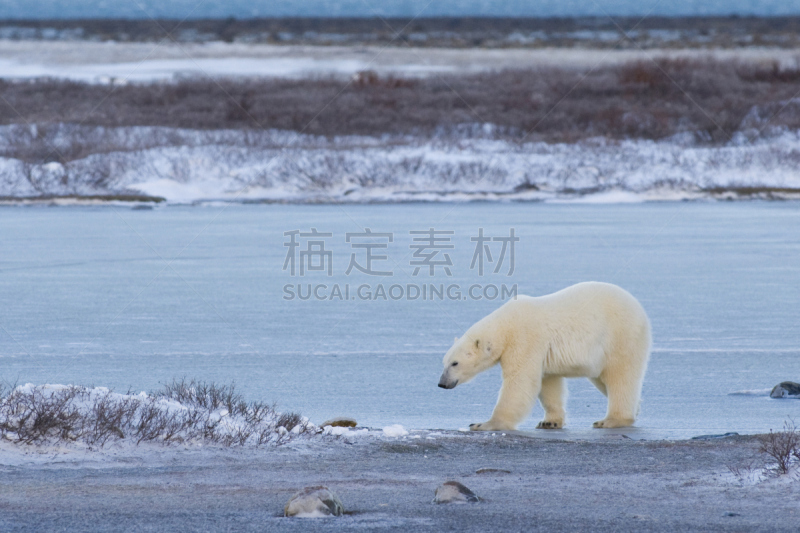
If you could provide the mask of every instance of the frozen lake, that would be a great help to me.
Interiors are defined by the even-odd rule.
[[[558,48],[538,49],[455,49],[370,46],[296,46],[213,42],[207,43],[163,43],[156,47],[146,43],[26,40],[0,39],[0,77],[7,79],[25,79],[45,77],[91,83],[113,83],[146,82],[194,77],[275,77],[280,78],[333,77],[349,78],[362,70],[372,70],[383,76],[419,77],[452,73],[472,73],[546,66],[585,68],[648,60],[652,57],[694,59],[711,57],[723,61],[732,59],[754,63],[777,61],[783,65],[796,65],[798,55],[791,49],[759,47],[728,50],[718,49],[603,50]]]
[[[333,416],[352,416],[363,425],[378,427],[397,422],[411,428],[460,428],[489,418],[501,382],[498,368],[450,391],[437,388],[442,356],[454,338],[501,302],[466,297],[471,284],[518,286],[519,294],[542,295],[588,279],[621,284],[641,301],[653,322],[654,350],[644,387],[642,414],[637,424],[644,431],[675,438],[732,431],[761,432],[780,428],[787,417],[800,415],[800,401],[771,399],[762,395],[729,395],[738,390],[766,390],[782,380],[800,380],[800,203],[751,203],[669,203],[614,205],[503,203],[312,206],[302,205],[171,207],[135,211],[125,207],[0,207],[0,379],[13,383],[70,383],[146,391],[178,377],[234,383],[248,398],[277,402],[280,410],[296,410],[318,423]],[[300,278],[282,270],[289,248],[283,232],[312,229],[333,234],[322,241],[332,253],[331,276],[316,270]],[[411,230],[450,230],[451,276],[440,266],[430,278],[426,266],[415,277]],[[605,414],[605,399],[584,379],[569,380],[567,433],[578,434]],[[498,274],[488,262],[483,276],[469,269],[480,227],[486,236],[508,236],[511,227],[518,238],[513,275],[508,276],[509,256]],[[362,299],[353,293],[364,283],[374,298],[377,286],[459,285],[461,299]],[[355,269],[346,276],[352,252],[363,267],[366,250],[346,242],[346,233],[365,230],[393,234],[387,249],[373,249],[375,271],[392,271],[392,276],[370,276]],[[285,300],[285,284],[320,287],[320,297],[331,297],[333,285],[350,286],[351,300]],[[532,430],[542,415],[539,406],[520,429]],[[497,262],[500,241],[490,247]]]

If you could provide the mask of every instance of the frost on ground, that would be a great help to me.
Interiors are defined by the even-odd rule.
[[[777,129],[768,135],[757,134],[761,115],[768,116],[768,110],[754,110],[748,119],[753,135],[744,130],[724,145],[702,144],[692,133],[663,141],[591,139],[575,143],[514,142],[495,136],[491,124],[465,127],[463,132],[430,137],[396,136],[380,137],[346,136],[327,138],[282,131],[191,130],[160,127],[97,127],[62,124],[46,127],[11,125],[0,128],[0,186],[0,196],[8,201],[65,196],[147,195],[182,204],[206,200],[304,202],[371,202],[509,200],[547,201],[574,200],[609,202],[711,198],[800,198],[800,176],[796,171],[800,156],[800,132]],[[40,162],[26,152],[40,145],[47,151],[80,155],[67,160]],[[799,100],[783,103],[783,108],[800,108]]]
[[[295,439],[317,435],[318,429],[305,418],[293,413],[281,414],[268,405],[260,402],[246,402],[232,387],[183,380],[172,382],[155,393],[123,394],[114,392],[104,387],[91,388],[68,385],[26,385],[0,391],[0,441],[22,444],[48,445],[52,444],[77,443],[100,448],[112,442],[173,444],[180,443],[205,443],[226,446],[252,446],[285,444]]]
[[[188,530],[217,531],[294,531],[367,530],[484,532],[489,531],[741,531],[796,531],[799,485],[784,476],[756,484],[738,483],[725,477],[725,464],[744,462],[757,453],[757,438],[744,436],[708,441],[641,441],[633,439],[594,441],[543,440],[523,435],[446,432],[433,442],[413,431],[406,439],[359,439],[346,445],[341,439],[280,447],[268,453],[256,448],[169,447],[141,445],[128,453],[98,452],[45,457],[33,454],[9,460],[0,441],[0,491],[3,501],[0,529],[13,531],[66,530],[117,531],[121,529],[157,531]],[[288,499],[302,487],[323,484],[339,494],[348,513],[336,520],[302,521],[281,517]],[[431,503],[436,487],[455,478],[485,499],[480,505],[446,509]]]

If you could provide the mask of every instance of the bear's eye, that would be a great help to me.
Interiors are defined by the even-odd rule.
[[[457,366],[458,364],[458,362],[453,362],[451,366]]]

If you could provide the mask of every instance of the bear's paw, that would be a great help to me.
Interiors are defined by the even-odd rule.
[[[490,420],[482,423],[474,423],[469,426],[470,431],[512,431],[516,430],[516,425],[510,425],[504,422],[498,422]]]
[[[561,429],[563,424],[556,421],[549,421],[543,420],[535,427],[538,429]]]
[[[633,425],[634,421],[633,419],[613,419],[607,418],[593,423],[593,428],[613,428],[628,427]]]

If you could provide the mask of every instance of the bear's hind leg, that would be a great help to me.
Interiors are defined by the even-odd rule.
[[[639,327],[632,324],[619,336],[614,346],[609,348],[610,352],[606,354],[607,365],[599,377],[599,381],[607,388],[608,408],[606,416],[603,420],[594,423],[594,427],[603,428],[610,428],[632,426],[638,414],[643,381],[649,357],[651,340],[650,327],[645,316],[639,320]]]
[[[559,429],[564,427],[564,421],[565,415],[564,404],[566,393],[565,382],[564,378],[557,376],[547,376],[542,379],[542,384],[539,399],[545,412],[544,419],[537,425],[537,429]]]
[[[620,376],[618,375],[612,380],[605,379],[601,377],[598,381],[602,384],[606,390],[608,399],[608,405],[606,417],[602,420],[593,423],[593,428],[615,428],[633,426],[638,409],[640,388],[634,379],[632,384],[630,377],[624,375]],[[604,389],[600,389],[602,393]]]

